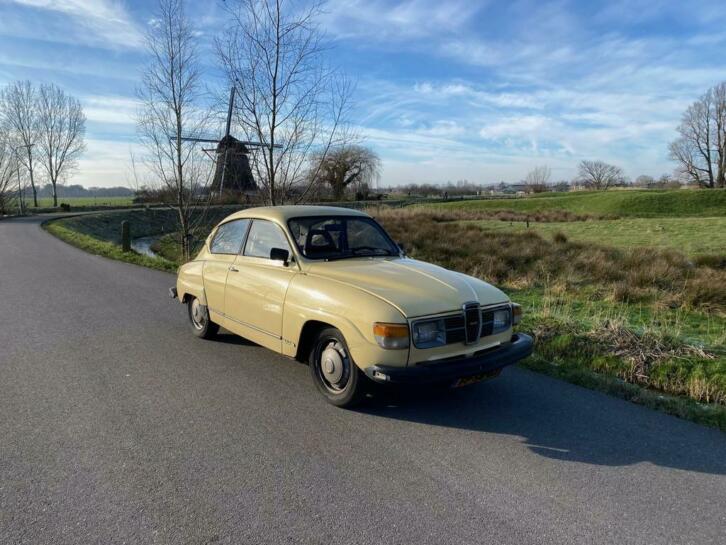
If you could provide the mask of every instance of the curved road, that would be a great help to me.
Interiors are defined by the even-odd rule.
[[[172,276],[86,254],[53,238],[39,228],[40,219],[0,220],[0,544],[39,544],[368,543],[395,544],[490,543],[494,544],[591,543],[726,543],[726,434],[516,368],[508,370],[500,379],[442,396],[418,395],[375,400],[355,412],[328,406],[314,389],[304,366],[227,335],[214,342],[198,340],[188,332],[183,307],[166,296]]]

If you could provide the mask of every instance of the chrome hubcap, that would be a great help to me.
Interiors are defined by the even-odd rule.
[[[342,390],[346,386],[349,376],[350,363],[344,348],[340,342],[336,341],[331,341],[322,351],[320,357],[320,369],[324,382],[329,389],[336,391]]]
[[[198,299],[194,299],[192,303],[191,312],[191,319],[193,324],[195,328],[199,330],[203,329],[206,321],[206,314],[203,307]]]

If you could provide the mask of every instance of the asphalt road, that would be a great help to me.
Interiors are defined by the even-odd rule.
[[[228,335],[217,341],[202,341],[189,334],[183,307],[166,296],[173,276],[84,254],[40,230],[38,219],[0,221],[0,544],[232,543],[531,544],[554,543],[726,543],[726,434],[516,368],[496,380],[446,395],[410,395],[374,400],[355,412],[327,405],[313,387],[305,366]]]

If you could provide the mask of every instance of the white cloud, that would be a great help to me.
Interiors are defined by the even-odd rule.
[[[7,0],[11,3],[26,7],[63,15],[71,19],[77,28],[65,26],[67,35],[56,35],[60,41],[69,41],[68,34],[72,34],[75,41],[116,48],[136,48],[141,46],[143,40],[141,32],[126,10],[122,3],[115,0]],[[36,25],[36,34],[27,37],[38,37]],[[12,31],[17,29],[2,29]],[[46,40],[50,36],[45,35]],[[38,24],[37,19],[34,24]]]
[[[130,158],[132,151],[137,158],[137,175],[143,178],[149,175],[144,166],[138,159],[144,151],[139,144],[131,142],[121,142],[114,140],[88,138],[86,142],[87,149],[78,163],[78,168],[67,182],[87,186],[107,187],[119,185],[124,186],[133,186],[134,182]]]
[[[140,103],[136,99],[131,98],[115,96],[86,96],[81,99],[86,116],[89,121],[104,123],[123,124],[130,125],[135,123],[135,116]]]
[[[376,36],[377,41],[386,40],[401,41],[456,31],[470,21],[473,14],[482,9],[484,3],[461,0],[407,0],[393,3],[383,0],[342,0],[329,4],[324,19],[325,26],[330,33],[339,38],[355,38],[365,36]]]

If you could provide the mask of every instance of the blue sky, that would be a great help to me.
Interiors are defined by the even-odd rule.
[[[331,0],[321,22],[332,43],[331,58],[357,81],[353,121],[370,146],[378,151],[385,165],[381,184],[467,180],[483,183],[520,180],[534,165],[549,165],[556,180],[572,178],[581,159],[601,159],[621,165],[629,176],[670,172],[674,166],[666,155],[682,111],[709,87],[726,78],[726,1],[619,0],[578,2],[426,0]],[[135,148],[135,92],[144,58],[142,36],[153,12],[153,2],[105,0],[0,0],[0,85],[15,79],[55,82],[82,99],[88,119],[88,150],[71,182],[104,186],[130,183],[129,151]],[[204,43],[222,26],[223,10],[216,0],[198,0],[188,5]],[[209,85],[217,85],[213,55],[209,51]]]

